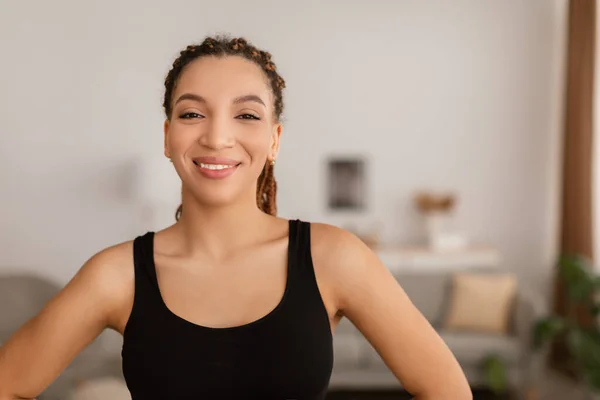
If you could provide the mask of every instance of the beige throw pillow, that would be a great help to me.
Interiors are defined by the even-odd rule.
[[[508,273],[459,273],[454,276],[449,309],[445,321],[444,328],[448,330],[472,331],[503,334],[507,332],[512,305],[516,294],[517,284],[515,277]]]

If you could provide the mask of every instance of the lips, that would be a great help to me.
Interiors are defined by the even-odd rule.
[[[214,180],[220,180],[231,176],[237,169],[237,167],[242,163],[233,159],[218,157],[199,157],[192,160],[200,174],[206,178]]]

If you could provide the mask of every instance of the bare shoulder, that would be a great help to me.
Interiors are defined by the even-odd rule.
[[[83,265],[68,285],[86,287],[93,292],[95,298],[103,302],[108,312],[109,325],[116,327],[121,326],[133,301],[135,275],[133,261],[133,241],[131,240],[107,247],[92,255]]]
[[[374,275],[388,275],[387,269],[382,265],[377,256],[363,241],[354,234],[346,230],[332,225],[320,223],[311,223],[311,250],[314,268],[318,279],[334,299],[332,301],[340,312],[346,307],[345,297],[356,288],[367,284]]]
[[[84,264],[81,268],[78,274],[85,275],[89,279],[93,279],[99,286],[118,287],[122,282],[133,278],[134,274],[133,265],[133,241],[126,241],[103,249],[92,255]]]
[[[311,251],[314,259],[316,258],[321,266],[330,269],[347,268],[352,265],[362,265],[357,261],[364,260],[364,257],[372,257],[373,253],[369,247],[359,238],[351,232],[332,225],[321,223],[311,223]],[[359,260],[355,259],[359,256]]]

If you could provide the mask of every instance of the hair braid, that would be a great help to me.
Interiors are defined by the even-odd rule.
[[[275,199],[276,199],[277,184],[274,178],[274,166],[269,161],[265,166],[258,180],[257,195],[257,203],[260,209],[264,212],[271,215],[276,215],[277,211],[276,203]]]
[[[200,45],[190,45],[180,52],[178,57],[174,62],[171,69],[165,79],[165,92],[163,106],[167,119],[171,120],[172,112],[172,98],[179,78],[186,66],[196,59],[207,56],[223,57],[228,56],[240,56],[257,64],[263,71],[268,79],[274,99],[274,117],[278,122],[281,118],[284,109],[283,98],[283,90],[285,86],[285,81],[278,73],[275,64],[271,61],[272,55],[268,52],[258,49],[243,38],[230,38],[226,36],[206,37]],[[277,186],[274,176],[274,166],[267,162],[258,180],[256,197],[258,207],[264,212],[276,216],[276,192]],[[175,219],[179,220],[184,209],[180,204],[175,214]]]

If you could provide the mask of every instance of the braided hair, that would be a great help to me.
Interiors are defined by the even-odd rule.
[[[277,72],[275,64],[271,60],[271,54],[255,47],[243,38],[231,38],[223,36],[205,38],[201,44],[187,46],[173,63],[172,68],[167,75],[165,81],[165,90],[163,106],[167,119],[171,119],[172,111],[172,97],[179,78],[185,67],[193,61],[201,57],[208,56],[222,57],[227,56],[240,56],[257,64],[263,70],[267,77],[274,97],[274,116],[278,122],[283,112],[283,90],[285,86],[285,81]],[[276,194],[277,186],[274,176],[274,166],[267,161],[258,179],[256,198],[258,207],[264,212],[271,215],[276,215]],[[176,220],[180,219],[184,208],[180,204],[175,215]]]

